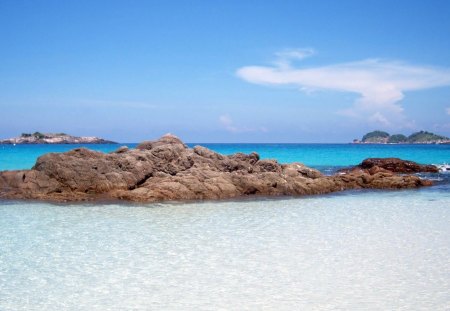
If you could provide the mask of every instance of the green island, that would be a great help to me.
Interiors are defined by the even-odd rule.
[[[403,134],[395,134],[391,135],[384,131],[379,130],[375,130],[364,135],[361,140],[354,138],[353,143],[383,144],[450,144],[450,138],[440,135],[425,131],[419,131],[407,136]]]

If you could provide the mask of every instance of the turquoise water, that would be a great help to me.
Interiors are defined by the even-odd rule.
[[[223,154],[258,152],[262,158],[276,159],[283,163],[300,162],[310,166],[345,166],[358,164],[364,159],[370,157],[397,157],[423,163],[450,163],[450,145],[368,145],[346,144],[209,144],[199,143],[202,145]],[[83,145],[0,145],[0,170],[27,169],[32,167],[38,156],[50,152],[64,152],[79,147]],[[136,144],[122,144],[120,145],[84,145],[85,147],[104,152],[110,152],[123,145],[133,148]],[[192,147],[197,144],[187,144]]]
[[[56,204],[15,201],[0,201],[0,310],[450,310],[450,174],[424,174],[435,181],[435,186],[413,190],[389,191],[351,191],[321,196],[294,198],[208,202],[144,204]],[[326,171],[345,165],[354,164],[369,156],[395,156],[427,163],[450,162],[449,146],[430,145],[421,146],[337,145],[240,145],[204,144],[214,150],[225,153],[258,151],[264,158],[275,158],[282,162],[299,161]],[[30,168],[38,156],[47,152],[58,152],[72,149],[73,145],[46,145],[42,146],[0,146],[0,169]],[[116,149],[117,145],[94,145],[94,150],[109,151]]]

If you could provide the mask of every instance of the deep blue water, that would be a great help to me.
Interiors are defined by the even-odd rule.
[[[251,152],[258,152],[263,159],[275,159],[282,163],[299,162],[316,167],[329,167],[354,165],[369,157],[397,157],[426,164],[435,164],[450,163],[450,145],[374,145],[340,144],[227,144],[193,143],[188,146],[201,145],[223,154],[230,154],[238,152],[250,153]],[[128,143],[130,144],[109,145],[0,145],[0,170],[26,169],[31,168],[39,156],[49,152],[64,152],[82,146],[95,150],[105,152],[113,151],[120,146],[125,145],[131,148],[138,144]]]

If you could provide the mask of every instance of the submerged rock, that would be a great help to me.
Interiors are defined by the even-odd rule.
[[[41,156],[31,170],[9,171],[0,172],[0,198],[70,201],[114,199],[147,202],[170,200],[188,200],[221,199],[253,195],[273,196],[321,194],[349,189],[376,188],[394,189],[427,186],[430,182],[413,175],[397,175],[391,165],[381,166],[362,167],[332,176],[326,176],[316,170],[299,163],[281,164],[274,160],[260,160],[259,155],[255,153],[247,154],[239,153],[229,156],[225,156],[200,146],[189,148],[174,135],[166,135],[158,140],[140,143],[136,149],[122,148],[107,154],[83,148],[78,148],[65,153],[51,153]]]

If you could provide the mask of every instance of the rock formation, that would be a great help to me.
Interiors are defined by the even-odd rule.
[[[423,172],[438,173],[439,169],[433,165],[422,165],[411,161],[403,160],[396,158],[371,158],[363,161],[359,166],[360,168],[365,169],[371,169],[374,167],[378,167],[392,172],[401,173],[414,173]]]
[[[392,189],[411,188],[430,185],[430,181],[421,179],[413,175],[396,175],[392,166],[378,166],[377,161],[369,168],[362,166],[344,173],[326,176],[316,170],[299,163],[281,164],[274,160],[260,160],[257,153],[245,154],[239,153],[229,156],[222,155],[200,146],[189,148],[174,135],[165,135],[157,141],[143,142],[134,149],[122,147],[115,151],[107,154],[80,148],[64,153],[52,153],[41,156],[31,170],[9,171],[0,172],[0,198],[17,199],[32,199],[58,201],[74,201],[116,199],[143,202],[150,202],[168,200],[196,200],[233,198],[254,195],[268,196],[321,194],[349,189],[376,188]],[[405,161],[394,164],[399,167]]]

